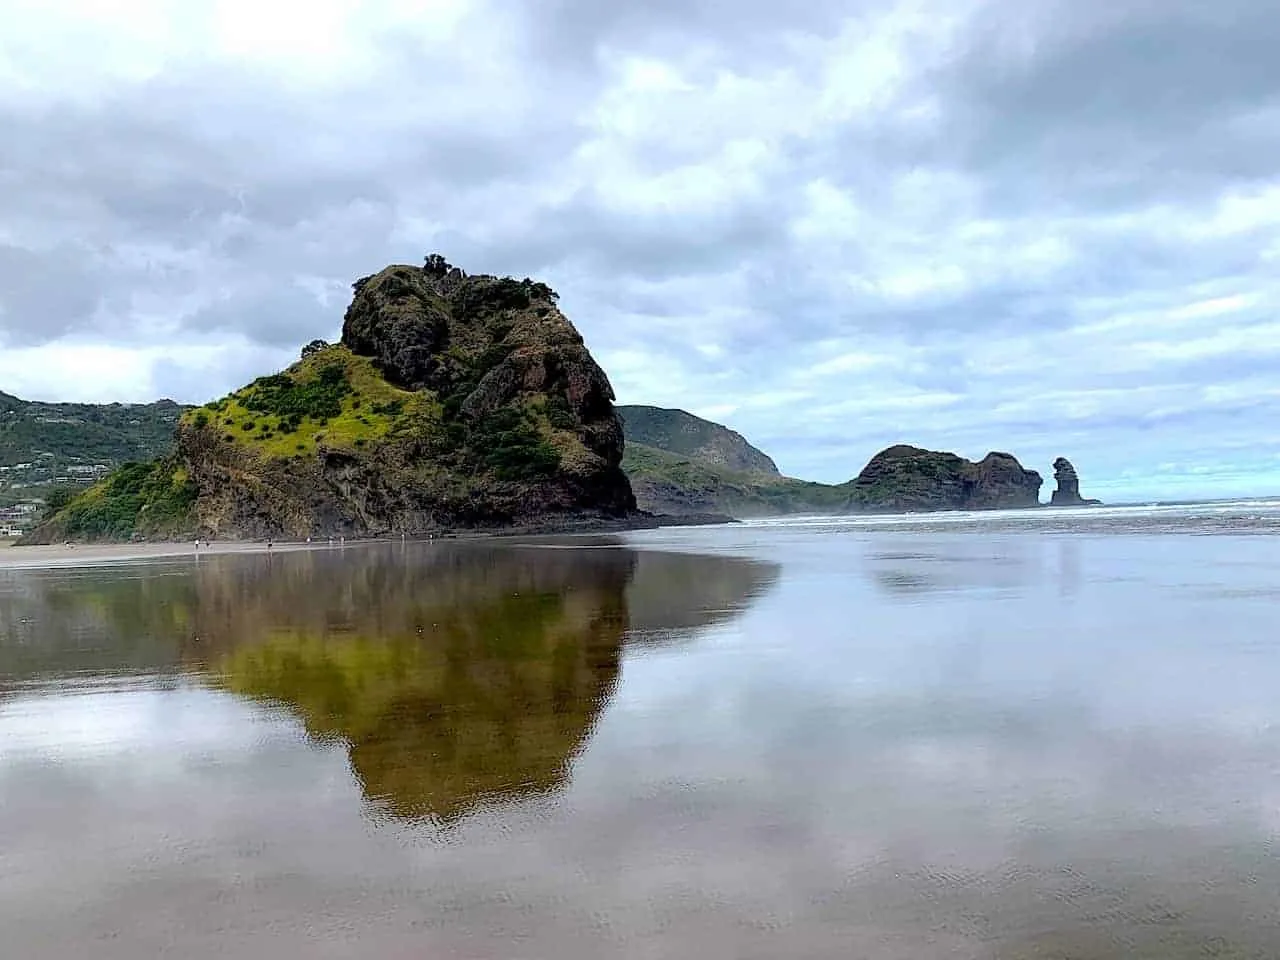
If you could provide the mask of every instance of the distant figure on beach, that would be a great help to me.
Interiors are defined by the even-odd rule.
[[[267,547],[270,551],[273,545],[272,541],[269,540],[267,543]]]

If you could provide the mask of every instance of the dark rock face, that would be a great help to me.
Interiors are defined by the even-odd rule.
[[[1059,457],[1053,462],[1054,472],[1054,478],[1058,487],[1052,492],[1050,506],[1066,506],[1097,505],[1102,501],[1082,498],[1079,492],[1079,482],[1077,473],[1073,465],[1065,457]]]
[[[1043,480],[1037,472],[1024,469],[1012,455],[993,451],[976,463],[949,452],[930,451],[907,445],[898,445],[879,452],[850,484],[851,492],[846,509],[853,511],[875,511],[879,512],[994,509],[1032,507],[1038,505],[1038,496]]]

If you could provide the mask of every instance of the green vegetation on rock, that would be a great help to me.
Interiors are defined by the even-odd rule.
[[[119,540],[155,534],[170,535],[191,529],[196,490],[183,469],[171,457],[147,463],[129,463],[120,468],[103,481],[82,492],[57,492],[47,501],[52,517],[44,524],[45,540],[68,538]]]
[[[848,509],[856,511],[915,511],[1014,508],[1037,506],[1042,478],[1037,472],[1025,470],[1010,453],[990,452],[981,461],[973,462],[952,453],[926,450],[907,445],[896,445],[879,452],[848,486]]]
[[[621,466],[622,438],[611,387],[545,283],[467,274],[432,255],[423,267],[397,265],[356,281],[340,344],[311,341],[292,366],[181,415],[171,466],[152,466],[153,473],[181,474],[184,510],[170,509],[156,481],[143,490],[132,472],[123,471],[55,512],[29,539],[57,538],[113,539],[136,533],[186,535],[192,527],[205,536],[247,538],[329,534],[364,535],[628,516],[636,506]],[[104,498],[114,504],[105,515],[84,507]],[[123,489],[137,500],[117,501]]]
[[[309,346],[302,358],[283,372],[260,378],[228,396],[187,412],[182,418],[182,425],[198,430],[206,429],[219,433],[224,439],[266,457],[290,457],[313,454],[321,447],[353,449],[388,435],[400,422],[407,409],[421,400],[411,392],[393,387],[381,376],[367,357],[358,357],[342,345]]]

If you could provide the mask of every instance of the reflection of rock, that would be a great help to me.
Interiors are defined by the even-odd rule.
[[[777,579],[777,565],[753,562],[735,561],[690,554],[676,554],[645,551],[637,555],[635,571],[627,592],[630,614],[630,642],[649,646],[662,643],[670,637],[687,637],[691,630],[733,618],[758,597]]]
[[[299,715],[311,735],[346,741],[354,771],[371,801],[394,816],[454,819],[480,802],[510,794],[532,794],[559,788],[617,679],[627,620],[624,593],[635,557],[628,551],[604,551],[589,557],[561,551],[536,564],[512,549],[445,549],[421,563],[400,563],[384,551],[384,563],[360,567],[344,592],[342,566],[320,563],[305,576],[282,576],[283,594],[222,609],[200,628],[213,649],[206,666],[217,684],[237,694],[282,703]]]
[[[1060,506],[1096,505],[1101,501],[1082,498],[1079,492],[1079,482],[1075,467],[1065,458],[1059,457],[1053,462],[1054,472],[1054,478],[1057,483],[1057,487],[1053,492],[1051,498],[1051,505]]]
[[[925,594],[946,592],[1020,588],[1030,583],[1035,567],[1020,550],[1009,549],[996,553],[982,546],[953,544],[942,547],[917,535],[912,549],[881,551],[868,554],[864,565],[872,581],[887,594],[914,599]]]
[[[110,568],[73,574],[22,573],[0,584],[6,603],[0,619],[0,677],[69,676],[121,668],[150,674],[194,671],[228,692],[285,707],[317,738],[343,742],[365,794],[377,808],[394,816],[455,819],[487,800],[549,792],[562,786],[619,676],[622,649],[629,630],[644,643],[687,636],[692,629],[734,616],[773,576],[772,568],[733,558],[646,554],[603,543],[587,550],[485,543],[438,543],[434,545],[393,545],[210,559],[195,563],[135,567],[127,577]]]

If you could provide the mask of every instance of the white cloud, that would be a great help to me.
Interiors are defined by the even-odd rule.
[[[1159,462],[1202,462],[1227,479],[1275,453],[1275,251],[1280,249],[1280,139],[1270,121],[1280,109],[1280,73],[1267,40],[1280,30],[1280,15],[1231,0],[1231,14],[1207,21],[1191,2],[1063,5],[894,0],[788,8],[746,0],[727,19],[718,5],[533,4],[518,8],[471,0],[435,4],[323,2],[298,12],[243,2],[12,2],[0,44],[0,388],[39,399],[139,399],[169,387],[200,401],[278,365],[311,336],[333,336],[354,278],[437,249],[469,270],[537,274],[552,283],[625,402],[649,402],[724,417],[795,475],[846,480],[884,443],[906,440],[974,455],[1006,448],[1045,473],[1053,455],[1070,454],[1091,484],[1165,484]],[[1142,58],[1141,36],[1159,36],[1168,64]]]

